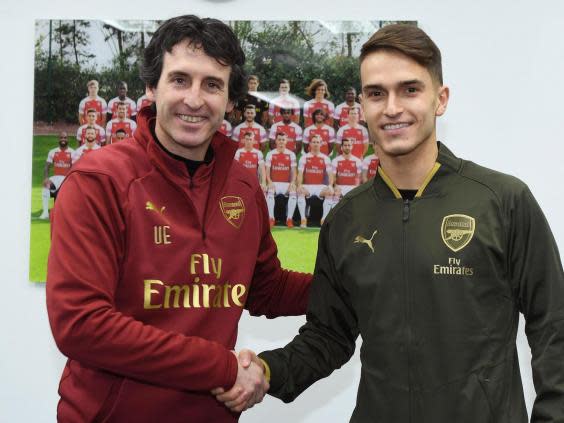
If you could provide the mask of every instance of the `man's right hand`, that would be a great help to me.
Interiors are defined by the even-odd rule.
[[[217,400],[223,403],[233,412],[241,412],[261,402],[269,387],[265,377],[263,364],[253,351],[247,350],[241,350],[238,357],[238,372],[236,381],[232,388],[226,392],[220,388],[216,388],[211,393],[215,395]]]

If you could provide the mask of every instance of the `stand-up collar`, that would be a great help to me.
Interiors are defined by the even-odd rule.
[[[149,108],[144,108],[138,113],[137,120],[138,127],[133,136],[137,141],[147,152],[150,160],[166,178],[181,186],[187,185],[192,178],[192,183],[196,183],[201,178],[208,179],[211,173],[212,180],[210,188],[214,191],[220,189],[224,182],[227,175],[237,148],[236,144],[219,132],[216,132],[210,144],[213,151],[213,159],[210,164],[203,163],[193,176],[194,177],[190,177],[184,162],[176,159],[165,152],[154,138],[153,134],[156,121],[156,114]]]
[[[437,161],[427,176],[416,194],[416,198],[439,193],[440,186],[437,182],[448,173],[457,172],[460,170],[463,161],[457,157],[442,143],[438,141],[438,152]],[[373,186],[376,193],[380,198],[401,199],[401,194],[397,188],[381,167],[378,167],[378,172],[374,179]]]

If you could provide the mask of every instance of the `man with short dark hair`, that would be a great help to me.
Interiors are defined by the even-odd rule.
[[[301,153],[302,145],[302,138],[303,130],[299,125],[292,121],[292,109],[281,108],[280,113],[282,117],[282,120],[276,123],[271,126],[269,135],[270,143],[270,150],[277,148],[275,143],[277,134],[281,132],[286,135],[286,148],[297,154]]]
[[[137,103],[133,100],[127,96],[128,87],[126,81],[120,81],[117,86],[117,96],[113,98],[108,102],[108,106],[107,121],[114,119],[118,116],[118,105],[125,104],[126,108],[126,116],[128,119],[135,120],[137,112]]]
[[[244,307],[253,315],[279,316],[304,314],[307,302],[310,276],[281,269],[270,230],[264,194],[255,176],[233,159],[237,145],[218,132],[225,114],[242,95],[245,87],[244,54],[231,28],[220,21],[187,15],[166,20],[155,32],[144,53],[141,76],[154,107],[141,109],[133,140],[116,143],[80,159],[63,184],[55,210],[47,280],[47,307],[54,338],[61,351],[69,357],[59,387],[58,422],[202,422],[233,423],[240,417],[217,402],[210,391],[218,387],[236,389],[253,404],[260,401],[268,386],[261,366],[242,367],[232,351],[236,344],[238,323]],[[73,251],[73,260],[68,260],[68,251]]]
[[[96,138],[96,132],[94,127],[87,127],[85,131],[85,142],[78,148],[72,153],[72,164],[75,165],[78,161],[80,159],[84,156],[88,154],[101,148],[99,144],[97,143]]]
[[[320,137],[321,143],[320,151],[326,155],[330,155],[333,150],[333,148],[335,141],[335,130],[330,126],[325,123],[327,116],[323,109],[316,109],[312,115],[314,124],[305,128],[303,134],[303,143],[305,152],[309,152],[309,145],[312,138],[317,135]]]
[[[248,132],[252,132],[254,137],[254,143],[253,147],[257,149],[262,149],[264,153],[267,149],[267,134],[265,128],[255,121],[256,112],[254,105],[250,104],[245,107],[244,116],[245,120],[234,128],[233,129],[231,137],[233,141],[237,142],[239,148],[244,148],[244,135]]]
[[[362,110],[360,103],[356,102],[357,95],[355,87],[349,87],[345,92],[345,101],[336,106],[333,116],[334,118],[336,129],[338,129],[338,127],[346,125],[348,122],[348,115],[351,108],[357,107],[360,112],[359,120],[364,123],[364,118]]]
[[[249,75],[247,79],[247,85],[248,91],[242,99],[238,101],[235,110],[235,122],[240,122],[244,120],[244,114],[245,110],[248,105],[255,105],[255,121],[262,126],[265,126],[268,122],[268,117],[269,103],[265,100],[261,98],[258,92],[259,83],[260,83],[258,76],[254,75]]]
[[[79,127],[76,134],[76,138],[79,146],[83,145],[85,141],[85,135],[87,127],[94,127],[96,132],[96,140],[98,144],[103,145],[106,143],[105,129],[96,123],[97,121],[97,113],[95,109],[89,109],[86,113],[87,118],[87,122],[83,125]]]
[[[136,122],[131,119],[127,118],[127,104],[123,103],[119,103],[116,105],[117,109],[117,114],[115,118],[110,120],[107,124],[106,129],[106,144],[112,144],[116,135],[117,131],[121,129],[126,132],[127,137],[132,137],[137,127]]]
[[[531,414],[531,423],[564,422],[564,274],[558,249],[542,211],[526,185],[519,180],[456,157],[445,145],[436,141],[436,117],[445,114],[450,90],[443,84],[440,50],[419,27],[398,24],[383,27],[362,46],[360,60],[363,111],[381,163],[375,178],[350,192],[333,210],[322,229],[306,324],[286,348],[259,354],[271,369],[270,394],[289,402],[309,386],[341,366],[352,356],[359,333],[362,337],[362,374],[351,422],[522,423],[528,422],[515,343],[520,312],[525,316],[525,330],[531,350],[533,378],[537,395]],[[234,394],[219,395],[232,408],[243,407]]]

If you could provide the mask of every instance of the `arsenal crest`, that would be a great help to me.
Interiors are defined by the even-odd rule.
[[[225,196],[220,199],[220,208],[224,217],[227,221],[229,223],[236,228],[239,229],[244,219],[245,213],[245,208],[243,200],[237,196]]]
[[[441,235],[444,242],[452,251],[457,252],[465,247],[471,240],[474,234],[475,228],[475,219],[469,216],[461,214],[453,214],[453,215],[444,216],[441,227]]]

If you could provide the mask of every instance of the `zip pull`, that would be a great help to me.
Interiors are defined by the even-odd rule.
[[[403,222],[407,222],[409,220],[410,214],[410,201],[406,199],[405,201],[404,199],[403,213],[402,218]]]

